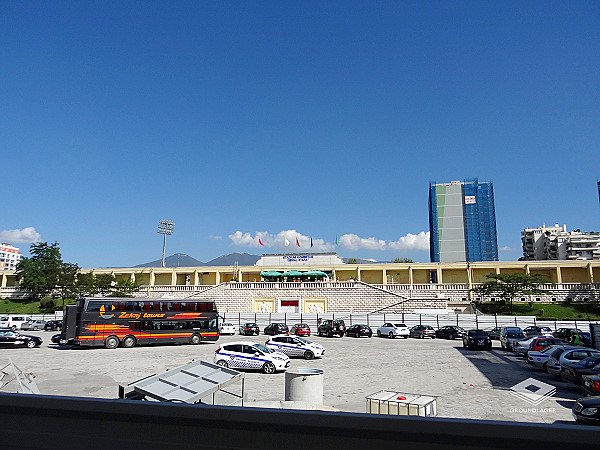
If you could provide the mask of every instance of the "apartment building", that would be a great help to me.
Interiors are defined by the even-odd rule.
[[[523,260],[600,260],[600,233],[590,232],[583,232],[576,230],[569,232],[567,230],[566,224],[562,226],[556,225],[549,227],[527,228],[522,231]]]
[[[17,265],[20,260],[22,256],[20,253],[19,249],[9,244],[1,243],[0,246],[0,270],[15,270]]]

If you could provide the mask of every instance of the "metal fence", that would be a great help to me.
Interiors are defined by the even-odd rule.
[[[410,327],[418,324],[428,325],[437,328],[447,325],[456,325],[466,329],[489,329],[500,326],[517,326],[522,328],[532,325],[547,326],[555,330],[562,327],[589,329],[590,320],[547,320],[539,319],[534,316],[507,316],[464,314],[380,314],[362,314],[338,313],[324,314],[302,313],[221,313],[222,320],[237,326],[247,322],[254,322],[262,328],[272,322],[285,323],[289,326],[298,323],[306,323],[315,330],[320,320],[331,319],[343,319],[347,326],[354,324],[365,324],[371,327],[376,328],[387,322],[398,323],[403,323]]]

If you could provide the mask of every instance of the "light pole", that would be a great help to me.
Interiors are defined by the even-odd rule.
[[[157,233],[163,234],[163,245],[162,258],[161,267],[165,267],[165,255],[166,239],[166,235],[173,235],[174,223],[172,220],[160,220]]]

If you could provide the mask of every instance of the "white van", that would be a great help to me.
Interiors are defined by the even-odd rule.
[[[21,325],[26,322],[29,322],[33,320],[30,316],[22,315],[4,315],[0,317],[0,328],[9,329],[13,331],[18,330],[16,329],[21,329]]]

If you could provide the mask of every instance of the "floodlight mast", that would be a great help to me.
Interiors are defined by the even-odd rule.
[[[172,220],[160,220],[157,233],[163,234],[163,245],[162,256],[161,267],[165,267],[165,255],[166,239],[166,235],[173,235],[174,223]]]

